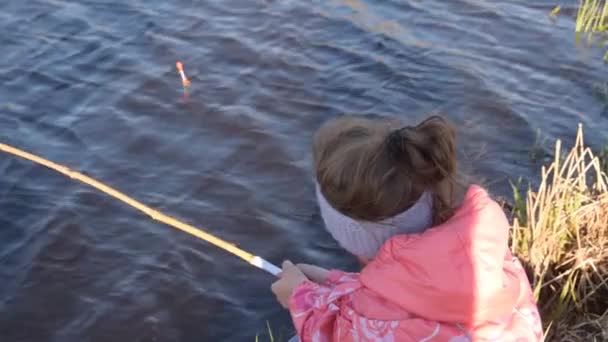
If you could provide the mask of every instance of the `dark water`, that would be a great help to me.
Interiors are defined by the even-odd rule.
[[[0,140],[84,171],[169,214],[182,218],[277,263],[284,258],[352,269],[353,263],[322,229],[312,191],[309,148],[312,133],[324,120],[346,112],[398,115],[410,121],[436,109],[445,113],[460,127],[460,148],[472,171],[498,195],[509,195],[508,180],[522,176],[537,180],[538,163],[528,157],[537,129],[541,129],[549,155],[551,142],[559,136],[571,144],[578,121],[585,125],[587,142],[597,149],[608,137],[607,101],[598,92],[608,78],[601,51],[577,48],[574,43],[573,8],[565,8],[554,23],[546,15],[556,3],[549,1],[452,1],[340,0],[323,1],[251,0],[177,1],[146,0],[120,1],[3,0],[0,4]],[[0,341],[253,341],[256,334],[264,331],[267,319],[275,327],[289,327],[289,319],[268,291],[273,278],[198,240],[160,224],[107,197],[45,169],[4,155],[0,156]],[[174,63],[181,58],[193,84],[188,98],[184,98]]]

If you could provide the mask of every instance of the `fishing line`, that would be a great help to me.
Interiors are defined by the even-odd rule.
[[[153,219],[201,239],[234,255],[244,260],[250,264],[276,276],[281,272],[281,269],[264,259],[239,248],[232,244],[200,229],[169,216],[161,212],[151,208],[119,191],[101,182],[81,173],[74,171],[67,167],[38,156],[8,145],[0,143],[0,150],[9,154],[25,159],[53,170],[66,176],[86,184],[148,215]]]

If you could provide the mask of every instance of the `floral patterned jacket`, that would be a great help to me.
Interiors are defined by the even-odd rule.
[[[502,210],[481,187],[473,186],[467,191],[463,204],[448,222],[417,235],[398,235],[387,241],[374,259],[359,273],[331,272],[324,285],[306,281],[296,288],[290,300],[290,311],[301,342],[358,341],[439,341],[458,342],[473,341],[530,342],[543,340],[542,325],[527,277],[519,261],[513,257],[508,249],[509,224]]]

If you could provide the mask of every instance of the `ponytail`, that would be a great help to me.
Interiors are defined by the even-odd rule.
[[[435,223],[441,223],[452,215],[454,207],[454,178],[456,170],[455,130],[445,119],[439,116],[432,116],[413,127],[407,126],[390,132],[386,139],[386,145],[387,151],[396,168],[409,177],[411,177],[413,182],[433,190],[434,200]]]

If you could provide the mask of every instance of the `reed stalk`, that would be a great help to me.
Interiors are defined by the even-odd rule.
[[[541,169],[541,182],[538,188],[528,191],[524,198],[517,191],[514,195],[516,212],[512,234],[512,250],[526,266],[547,332],[547,340],[598,341],[608,340],[608,267],[608,179],[599,160],[590,149],[584,146],[582,126],[579,127],[575,145],[567,154],[562,155],[561,141],[556,142],[554,160],[550,165]]]

